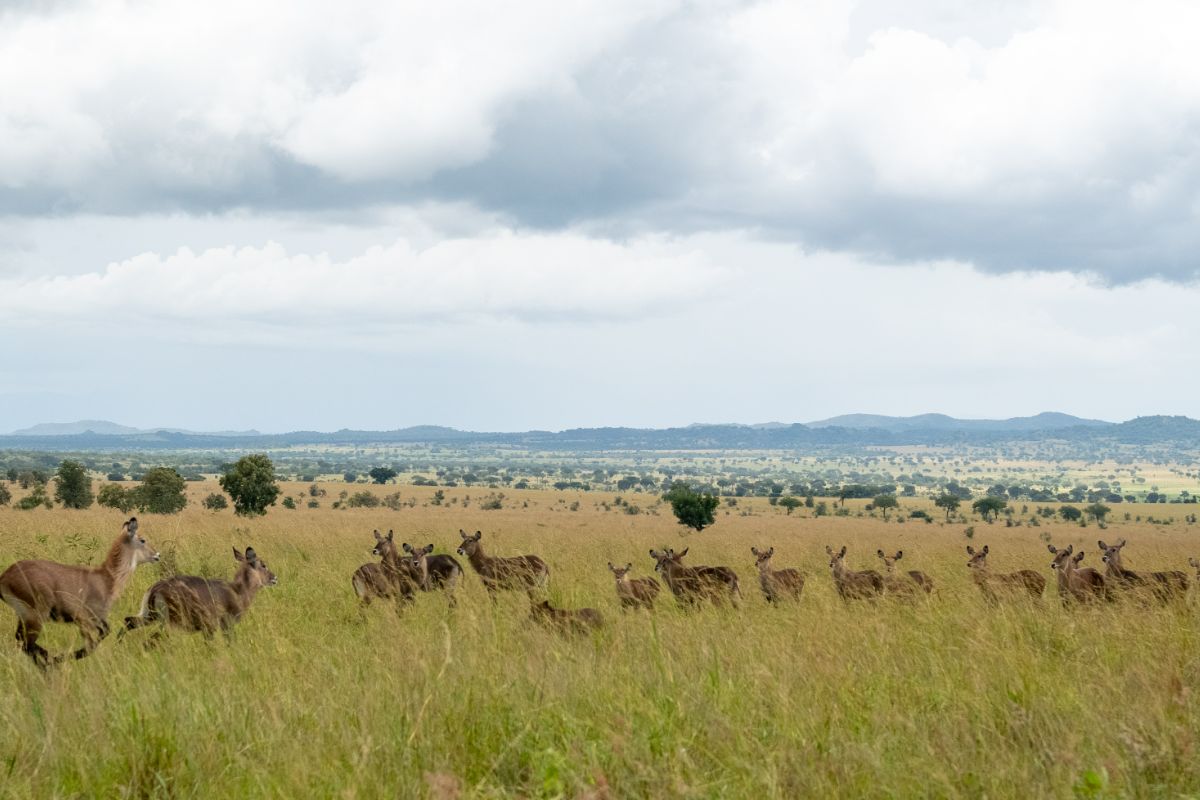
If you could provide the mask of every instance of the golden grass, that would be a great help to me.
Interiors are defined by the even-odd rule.
[[[0,797],[463,797],[1172,796],[1199,792],[1200,642],[1196,608],[1133,603],[1065,610],[1058,604],[1042,533],[1089,551],[1084,565],[1099,566],[1095,538],[1127,538],[1129,567],[1185,569],[1187,556],[1200,554],[1195,528],[1181,521],[1195,506],[1118,507],[1108,531],[1058,523],[1036,528],[975,524],[974,545],[990,544],[995,569],[1036,568],[1051,582],[1044,603],[985,607],[967,574],[962,525],[884,522],[870,517],[791,518],[759,501],[742,501],[712,529],[683,539],[669,514],[632,516],[595,507],[612,495],[508,491],[504,510],[482,511],[474,500],[488,490],[446,490],[449,497],[473,496],[469,508],[422,506],[435,490],[397,487],[415,508],[337,511],[328,508],[342,486],[332,483],[320,509],[274,510],[250,521],[192,506],[176,517],[143,516],[142,532],[186,573],[232,575],[231,547],[252,544],[279,576],[280,585],[262,592],[230,644],[177,634],[155,651],[142,650],[143,632],[105,641],[93,657],[43,676],[11,643],[0,650]],[[523,594],[491,604],[470,567],[456,612],[429,594],[398,616],[390,605],[357,610],[348,576],[371,556],[372,528],[394,528],[398,539],[453,550],[460,528],[481,530],[490,554],[538,553],[551,565],[551,595],[558,605],[600,607],[609,621],[597,637],[562,638],[531,625]],[[743,608],[681,613],[666,596],[653,613],[620,613],[605,563],[633,561],[636,576],[650,573],[649,547],[692,547],[688,562],[731,565],[742,576]],[[95,507],[86,512],[0,510],[0,568],[24,556],[96,563],[119,527],[121,513]],[[823,549],[847,544],[851,566],[877,568],[876,548],[905,549],[902,567],[927,571],[939,588],[928,604],[842,604],[834,594]],[[788,608],[767,607],[752,570],[751,545],[776,547],[775,567],[798,566],[809,573],[802,601]],[[133,612],[158,570],[147,566],[116,605],[112,623]],[[74,643],[74,630],[58,624],[42,642],[57,653]],[[1124,523],[1123,511],[1176,518],[1170,526]],[[212,484],[190,486],[194,501],[213,489]],[[12,630],[16,618],[5,608],[0,617]],[[646,508],[652,497],[625,495]]]

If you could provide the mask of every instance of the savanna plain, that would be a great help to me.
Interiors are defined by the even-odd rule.
[[[190,505],[179,515],[141,515],[141,533],[164,555],[161,564],[141,566],[109,616],[115,630],[164,571],[229,578],[235,566],[231,550],[252,545],[278,577],[278,585],[262,590],[230,642],[175,632],[158,648],[146,649],[144,630],[106,639],[92,657],[41,673],[11,639],[16,617],[0,607],[6,645],[0,648],[0,797],[865,797],[1175,797],[1200,795],[1200,593],[1166,606],[1148,597],[1065,607],[1059,601],[1046,543],[1083,549],[1087,565],[1103,570],[1096,539],[1127,539],[1126,566],[1138,570],[1186,569],[1189,557],[1200,557],[1193,505],[1117,505],[1104,528],[1047,518],[1037,525],[945,518],[928,498],[906,498],[889,518],[863,511],[869,500],[846,500],[846,515],[789,514],[757,497],[721,507],[715,526],[689,534],[652,495],[640,495],[648,513],[615,513],[611,493],[511,489],[498,510],[460,502],[471,489],[446,489],[438,506],[431,487],[397,487],[412,504],[393,509],[273,508],[261,519],[204,510],[199,500],[218,488],[212,480],[189,484]],[[563,636],[532,623],[528,597],[511,591],[492,603],[469,564],[453,610],[441,593],[421,593],[408,608],[378,602],[362,611],[351,589],[351,573],[372,557],[373,530],[395,530],[395,539],[453,554],[462,529],[481,532],[489,555],[539,554],[550,567],[548,595],[557,607],[598,607],[607,622],[595,635]],[[97,564],[122,525],[122,512],[95,506],[85,511],[0,509],[0,569],[23,557]],[[607,565],[632,563],[635,578],[654,574],[650,548],[690,548],[686,563],[730,566],[740,575],[742,606],[681,611],[665,588],[653,611],[622,612]],[[905,551],[900,568],[923,570],[937,586],[928,599],[843,602],[833,588],[825,546],[845,547],[853,569],[882,569],[876,550]],[[1048,580],[1044,598],[988,605],[970,577],[965,547],[986,545],[993,571],[1036,570]],[[808,576],[800,601],[773,607],[763,600],[750,547],[775,547],[774,568],[798,567]],[[51,624],[40,642],[56,653],[77,645],[74,627]],[[309,484],[287,483],[285,493],[302,496]],[[898,518],[923,508],[934,521]]]

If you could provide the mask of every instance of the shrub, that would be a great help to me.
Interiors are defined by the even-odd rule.
[[[227,472],[220,479],[220,485],[231,497],[237,514],[243,516],[264,515],[267,507],[273,505],[280,493],[276,480],[274,465],[266,454],[254,454],[242,458]]]
[[[16,508],[23,510],[31,510],[43,506],[47,508],[53,508],[53,504],[46,492],[45,484],[35,484],[30,494],[23,498],[16,504]]]
[[[225,495],[213,492],[209,494],[203,501],[204,508],[215,512],[228,508],[228,504]]]
[[[10,489],[5,485],[0,483],[0,506],[6,505],[11,501],[12,497]]]
[[[285,509],[292,510],[296,510],[297,506],[295,500],[291,496],[287,496],[282,500],[282,505]]]
[[[71,460],[63,460],[59,466],[56,476],[56,484],[55,497],[65,508],[76,509],[85,509],[91,506],[95,499],[92,490],[92,481],[85,467],[77,461]]]
[[[352,508],[377,508],[382,502],[376,495],[366,490],[352,494],[345,502],[345,506]]]
[[[699,532],[714,523],[715,519],[714,513],[720,501],[714,494],[707,492],[697,492],[683,482],[676,482],[663,498],[670,503],[678,522]]]
[[[481,501],[480,508],[484,510],[498,510],[502,508],[504,495],[502,494],[490,494]]]
[[[100,487],[97,497],[97,503],[102,506],[119,510],[127,514],[134,506],[134,499],[131,491],[119,485],[111,483],[106,483]]]
[[[310,499],[307,503],[307,507],[310,509],[315,509],[320,507],[320,502],[315,499]]]
[[[382,502],[384,506],[394,511],[399,511],[403,506],[402,500],[400,492],[394,492],[384,497]]]
[[[141,484],[130,492],[132,501],[139,511],[160,514],[171,514],[180,512],[187,504],[184,479],[173,469],[168,467],[155,467],[146,472]]]

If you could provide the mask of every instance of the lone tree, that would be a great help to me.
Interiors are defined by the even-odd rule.
[[[873,498],[872,502],[874,507],[883,510],[884,520],[887,521],[891,510],[900,507],[897,498],[892,494],[882,494]]]
[[[937,497],[934,501],[935,506],[944,509],[947,523],[949,521],[951,514],[957,511],[962,501],[960,497],[949,493],[943,493]]]
[[[6,484],[0,483],[0,506],[8,505],[12,498],[11,492]]]
[[[803,501],[796,497],[789,495],[781,497],[778,501],[778,505],[785,508],[788,515],[792,514],[794,510],[802,505]]]
[[[91,506],[94,501],[94,496],[92,490],[92,481],[83,465],[76,461],[67,459],[61,462],[56,475],[56,484],[55,499],[61,503],[65,508],[78,509],[85,509]]]
[[[988,496],[977,500],[973,503],[972,508],[983,517],[984,521],[991,522],[1003,509],[1007,507],[1007,500],[997,496]]]
[[[119,485],[112,483],[105,483],[100,488],[97,495],[97,503],[102,506],[119,510],[127,514],[134,506],[134,498],[131,491]]]
[[[710,492],[697,492],[684,482],[675,482],[664,497],[670,504],[679,524],[687,526],[699,532],[715,522],[715,512],[719,504],[719,498]]]
[[[375,467],[370,470],[368,474],[371,479],[375,484],[382,485],[395,478],[399,474],[396,470],[390,467]]]
[[[162,514],[172,514],[180,512],[187,504],[184,479],[171,467],[155,467],[146,472],[140,485],[129,492],[135,506],[142,512]]]
[[[1105,521],[1105,517],[1111,512],[1111,508],[1098,502],[1084,507],[1084,512],[1095,520],[1101,527]]]
[[[254,454],[242,458],[226,473],[219,480],[220,485],[232,498],[236,514],[244,516],[264,515],[267,507],[274,504],[281,491],[276,483],[276,478],[273,464],[266,454]]]
[[[1079,508],[1073,506],[1065,505],[1060,507],[1059,512],[1060,516],[1066,521],[1071,522],[1076,522],[1080,520],[1083,515]]]

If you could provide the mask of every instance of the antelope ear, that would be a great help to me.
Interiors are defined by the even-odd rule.
[[[989,545],[985,545],[982,550],[982,554],[987,555],[989,552]]]
[[[1085,554],[1084,551],[1079,551],[1073,558],[1073,560],[1078,563],[1083,559]]]
[[[607,565],[608,569],[611,571],[615,571],[615,567],[611,561],[609,561]]]
[[[243,555],[235,546],[233,549],[233,554],[236,562],[240,563],[246,561]]]
[[[684,549],[685,550],[681,552],[678,557],[681,558],[687,555],[690,549],[690,545],[689,547]]]
[[[382,541],[382,537],[378,530],[377,529],[373,531],[374,538],[378,541]]]
[[[1126,541],[1123,537],[1116,546],[1119,548],[1122,548],[1126,545]]]
[[[482,532],[477,530],[473,538],[477,541],[481,540]]]
[[[428,543],[425,549],[426,554],[427,553],[432,553],[434,549],[435,549],[433,543]]]
[[[247,547],[245,554],[245,558],[247,563],[254,565],[257,561],[257,557],[256,553],[252,547]]]
[[[1055,554],[1058,552],[1056,547],[1055,546],[1051,544],[1047,544],[1047,550],[1053,554]]]
[[[390,529],[387,536],[387,540],[390,542],[393,541],[394,532]]]
[[[832,556],[833,552],[832,548],[828,545],[826,545],[826,551],[828,555]]]
[[[882,549],[877,549],[877,557],[881,558],[881,559],[885,558],[884,550],[883,552]]]
[[[466,534],[464,530],[460,529],[459,534],[460,532],[460,537],[465,540],[469,538],[467,534]]]
[[[137,537],[138,523],[136,517],[131,517],[125,525],[125,529],[129,538],[132,540]]]
[[[1099,549],[1104,550],[1108,550],[1109,548],[1108,547],[1103,540],[1098,540],[1097,542]]]
[[[755,546],[751,546],[751,551],[754,556],[758,556],[759,555],[759,551],[758,550]]]
[[[627,571],[632,569],[633,565],[632,562],[628,562],[625,568]]]
[[[767,553],[768,557],[773,556],[774,551],[775,553],[775,548],[772,546]]]
[[[407,542],[402,544],[402,551],[406,553],[412,553],[412,546]]]
[[[657,560],[659,556],[658,557],[658,553],[654,549],[650,549],[649,551],[649,555],[653,558]]]
[[[974,546],[968,545],[966,547],[966,552],[971,556],[975,555],[975,551],[973,547]]]
[[[902,550],[898,551],[897,551],[895,557],[894,555],[894,560],[898,560],[902,559],[903,555],[903,551]]]
[[[1068,545],[1068,547],[1066,550],[1067,553],[1070,554],[1074,552],[1073,542],[1072,544]]]
[[[847,551],[847,546],[843,545],[843,546],[840,551],[839,556],[840,557],[844,557]]]

